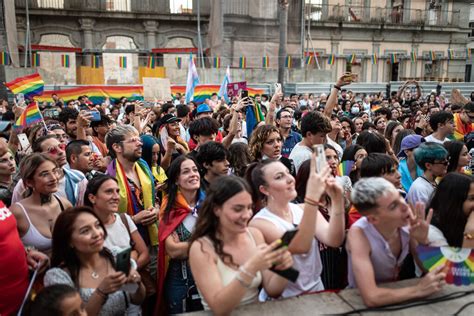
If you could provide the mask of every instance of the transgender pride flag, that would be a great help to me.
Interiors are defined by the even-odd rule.
[[[194,92],[195,88],[198,84],[199,82],[199,78],[195,64],[191,54],[190,54],[188,70],[186,88],[185,96],[186,98],[186,103],[188,103],[193,100]]]

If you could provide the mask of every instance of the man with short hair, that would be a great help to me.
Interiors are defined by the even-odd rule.
[[[203,103],[198,106],[196,110],[196,116],[195,114],[196,119],[199,119],[205,117],[212,117],[212,113],[213,113],[212,109],[207,104]]]
[[[89,181],[93,176],[89,173],[93,170],[93,166],[92,151],[89,142],[84,140],[74,140],[69,143],[66,148],[66,157],[69,164],[70,169],[79,171],[83,173]]]
[[[214,119],[209,117],[204,117],[199,119],[192,121],[189,127],[189,132],[191,139],[193,142],[194,148],[190,154],[196,158],[198,148],[209,141],[215,141],[217,134],[219,130],[219,126],[218,122]],[[191,140],[190,145],[191,147]]]
[[[76,109],[74,109],[67,107],[62,110],[58,115],[58,119],[65,130],[70,139],[71,140],[75,140],[77,137],[77,120],[79,113]]]
[[[301,123],[302,139],[292,150],[288,158],[293,160],[295,167],[297,173],[300,166],[303,162],[311,158],[312,148],[314,145],[326,143],[326,136],[331,130],[331,124],[328,118],[321,114],[313,111],[308,113],[302,118]]]
[[[446,138],[451,135],[454,131],[454,117],[451,113],[444,111],[440,111],[435,113],[430,116],[429,123],[433,131],[434,132],[425,138],[426,142],[433,142],[442,144],[450,139]]]
[[[199,147],[199,151],[196,156],[197,160],[201,167],[202,173],[202,181],[205,189],[217,178],[220,176],[227,175],[229,170],[229,160],[228,162],[229,153],[227,149],[220,143],[213,141],[209,141]]]
[[[288,158],[292,150],[296,145],[298,143],[302,140],[302,135],[292,130],[293,116],[294,111],[290,108],[287,107],[282,109],[276,113],[276,126],[278,127],[283,138],[283,144],[281,153],[283,157]]]
[[[65,146],[59,142],[55,135],[48,135],[38,138],[32,145],[33,152],[37,152],[45,154],[56,162],[63,172],[58,182],[59,188],[58,192],[54,193],[59,197],[62,197],[70,201],[73,206],[79,206],[83,205],[83,200],[88,181],[82,173],[76,170],[70,169],[67,165],[67,161],[65,153]],[[26,189],[22,180],[20,179],[14,189],[12,197],[12,205],[22,199]]]
[[[142,152],[142,142],[138,132],[135,128],[129,125],[120,125],[109,131],[105,139],[109,152],[113,159],[107,168],[107,174],[116,178],[120,189],[119,212],[125,213],[129,214],[136,225],[142,237],[149,247],[151,260],[150,265],[151,274],[156,274],[156,259],[158,240],[158,232],[157,217],[159,208],[156,208],[156,198],[154,178],[150,168],[146,162],[141,158]]]
[[[450,138],[452,140],[456,140],[463,141],[465,136],[474,131],[474,102],[469,102],[464,105],[459,113],[455,113],[455,109],[456,105],[452,105],[452,110],[454,114],[454,132]]]
[[[110,118],[102,113],[101,114],[101,119],[98,121],[91,121],[90,126],[92,130],[92,141],[99,151],[103,157],[107,157],[108,151],[107,147],[105,144],[105,137],[108,131],[111,124]]]
[[[382,178],[362,178],[354,186],[351,193],[351,200],[354,205],[364,217],[353,224],[348,233],[346,247],[348,254],[348,277],[349,287],[357,287],[366,306],[373,307],[398,303],[409,300],[425,297],[437,292],[441,289],[446,273],[443,272],[443,264],[433,270],[414,285],[402,288],[392,289],[381,287],[380,283],[398,281],[401,265],[410,251],[415,256],[417,244],[428,244],[428,232],[432,214],[432,210],[425,219],[424,204],[417,205],[414,214],[392,183]]]
[[[441,145],[437,143],[429,142],[431,143],[422,143],[414,152],[415,163],[423,170],[423,175],[419,177],[413,182],[407,195],[407,200],[413,207],[418,202],[422,202],[426,204],[430,201],[431,197],[437,186],[436,178],[444,176],[447,172],[447,168],[449,163],[447,150]]]

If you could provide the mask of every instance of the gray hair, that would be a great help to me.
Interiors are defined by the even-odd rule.
[[[377,177],[370,177],[368,178],[362,178],[358,180],[352,189],[351,196],[351,200],[356,209],[360,212],[366,212],[376,207],[377,207],[377,200],[381,197],[385,196],[389,192],[396,190],[393,184],[383,178]]]
[[[113,148],[113,144],[119,143],[125,140],[125,136],[129,134],[138,134],[138,132],[135,127],[134,127],[130,125],[118,125],[118,126],[109,131],[106,135],[105,140],[106,145],[110,155],[112,158],[116,158],[116,154]]]

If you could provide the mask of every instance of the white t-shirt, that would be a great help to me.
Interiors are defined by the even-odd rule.
[[[295,167],[295,172],[297,173],[299,169],[299,168],[303,162],[311,158],[312,150],[308,147],[300,142],[296,144],[294,148],[292,150],[289,156],[289,159],[292,159]]]
[[[130,237],[126,227],[123,223],[121,219],[119,214],[115,213],[115,222],[111,224],[105,226],[107,233],[107,237],[105,241],[104,246],[110,249],[117,247],[121,249],[124,249],[130,246]],[[137,228],[130,216],[127,214],[125,214],[131,233],[136,232]]]
[[[433,134],[428,135],[430,136],[425,137],[425,141],[428,142],[434,142],[439,144],[443,144],[448,141],[450,141],[450,139],[446,138],[443,140],[442,141],[434,137]]]
[[[422,202],[428,204],[435,189],[435,188],[429,181],[422,177],[418,177],[412,184],[406,197],[407,202],[414,206],[417,202]]]

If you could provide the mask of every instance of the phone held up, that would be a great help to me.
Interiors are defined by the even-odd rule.
[[[324,145],[320,144],[319,145],[315,145],[313,146],[313,150],[316,154],[316,172],[321,172],[321,171],[327,164],[324,147]]]
[[[296,279],[297,281],[299,275],[299,271],[291,267],[290,268],[283,270],[277,270],[273,268],[269,269],[273,272],[287,279],[292,282],[296,282]],[[293,229],[295,230],[290,230],[285,232],[281,238],[282,243],[280,245],[277,249],[282,247],[285,246],[289,246],[292,240],[296,235],[298,231],[298,229]]]
[[[126,273],[124,274],[128,275],[131,267],[130,259],[131,253],[131,247],[129,247],[125,249],[116,254],[116,271]]]

